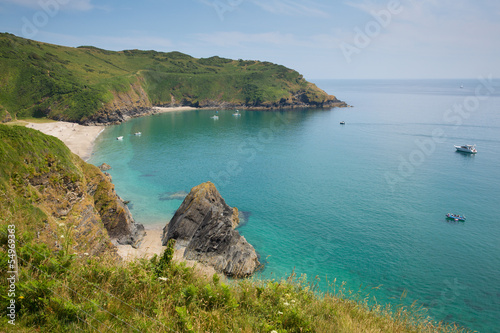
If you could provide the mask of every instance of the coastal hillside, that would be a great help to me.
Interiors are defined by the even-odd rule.
[[[124,116],[132,117],[147,113],[152,106],[175,106],[261,108],[320,107],[346,106],[345,104],[304,79],[298,72],[277,64],[250,60],[234,60],[216,57],[198,59],[179,52],[167,52],[128,50],[117,52],[109,51],[90,46],[83,46],[76,48],[60,46],[21,38],[11,34],[1,33],[0,38],[0,119],[31,117],[44,117],[87,124],[94,123],[114,123],[122,121]]]
[[[66,250],[81,256],[85,253],[90,256],[117,252],[113,243],[133,245],[140,240],[144,232],[142,226],[134,222],[126,206],[116,194],[112,182],[96,167],[84,162],[70,151],[60,140],[43,134],[35,130],[17,126],[0,125],[0,218],[4,224],[19,223],[19,232],[25,232],[47,246],[50,251]]]
[[[310,283],[305,276],[299,278],[294,275],[284,280],[240,280],[226,281],[215,274],[211,279],[198,275],[196,270],[173,260],[173,240],[168,242],[167,250],[159,257],[126,262],[119,260],[113,243],[117,241],[133,243],[135,238],[130,224],[126,224],[128,212],[119,201],[107,176],[94,166],[87,164],[71,152],[57,139],[25,127],[0,125],[0,263],[3,268],[0,272],[0,278],[9,283],[9,290],[0,300],[0,307],[8,310],[0,319],[0,331],[14,332],[109,332],[229,332],[233,331],[254,332],[464,332],[457,328],[430,322],[422,309],[401,307],[390,308],[367,302],[367,298],[344,288],[343,284],[331,283],[330,292],[323,295],[317,294],[317,279]]]

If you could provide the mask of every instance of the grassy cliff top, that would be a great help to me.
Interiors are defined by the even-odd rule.
[[[97,113],[117,106],[116,101],[131,91],[143,93],[148,97],[136,108],[170,104],[202,106],[215,102],[225,102],[237,105],[256,106],[288,105],[298,102],[315,105],[336,101],[335,97],[327,94],[313,84],[308,82],[296,71],[274,63],[246,60],[236,60],[214,57],[197,59],[183,53],[131,50],[117,52],[105,50],[90,46],[83,46],[76,48],[54,45],[26,39],[3,33],[0,37],[0,106],[14,117],[49,117],[55,119],[83,122]]]

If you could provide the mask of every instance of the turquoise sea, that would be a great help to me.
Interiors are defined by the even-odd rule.
[[[266,264],[262,277],[280,278],[292,272],[305,273],[311,280],[318,276],[323,291],[335,279],[346,282],[349,288],[369,293],[382,303],[410,304],[415,300],[429,309],[429,314],[437,320],[457,323],[482,332],[498,332],[500,324],[500,80],[315,80],[318,86],[355,107],[338,109],[306,109],[287,111],[241,111],[241,117],[232,116],[234,110],[219,110],[219,120],[210,119],[215,111],[205,110],[166,113],[132,120],[120,125],[107,128],[98,139],[90,162],[97,165],[106,162],[114,168],[110,172],[119,195],[129,201],[135,220],[146,225],[165,225],[183,200],[171,196],[208,180],[213,181],[228,204],[246,213],[247,219],[239,230],[256,249]],[[477,144],[478,155],[459,154],[452,145]],[[449,222],[444,218],[447,212],[465,214],[467,222]],[[124,136],[123,141],[117,141],[116,136]]]

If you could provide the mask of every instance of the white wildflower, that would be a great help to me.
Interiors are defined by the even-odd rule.
[[[278,315],[282,315],[283,313],[284,312],[278,311]]]
[[[84,253],[85,256],[88,256],[90,254],[88,253]]]
[[[279,333],[275,330],[273,330],[269,333]]]
[[[159,280],[164,281],[168,281],[168,278],[164,277],[158,277]]]
[[[288,302],[284,302],[285,307],[286,306],[289,306],[289,303]]]
[[[64,235],[61,235],[60,238],[64,238]]]
[[[291,300],[292,303],[295,303],[295,300]]]
[[[60,227],[62,227],[66,224],[62,223],[58,223],[59,228]]]

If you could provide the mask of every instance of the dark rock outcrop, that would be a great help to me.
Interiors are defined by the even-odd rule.
[[[109,164],[103,163],[98,167],[101,171],[107,171],[111,169],[111,166],[107,165]]]
[[[123,92],[118,92],[112,91],[114,98],[109,102],[99,111],[88,118],[81,121],[82,125],[100,125],[104,124],[108,125],[121,123],[130,119],[156,113],[152,109],[152,105],[147,94],[142,87],[139,81],[130,85],[130,90]]]
[[[6,123],[12,121],[12,118],[10,114],[7,110],[3,110],[1,106],[0,107],[0,123]]]
[[[184,258],[213,266],[216,271],[232,277],[246,277],[251,275],[260,264],[255,250],[238,231],[234,230],[239,223],[238,210],[227,205],[212,182],[207,182],[193,188],[187,196],[171,220],[164,229],[162,240],[163,245],[167,244],[168,240],[175,239],[177,246],[185,247]]]
[[[87,165],[87,175],[88,179],[87,188],[87,194],[93,197],[95,208],[100,216],[103,224],[108,233],[110,238],[115,242],[122,245],[131,245],[137,248],[145,235],[144,226],[135,222],[126,204],[115,192],[114,186],[104,174],[98,170],[96,166]]]

